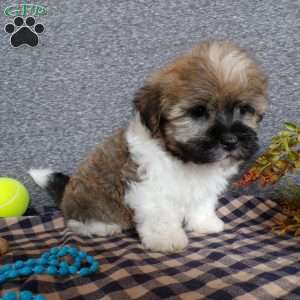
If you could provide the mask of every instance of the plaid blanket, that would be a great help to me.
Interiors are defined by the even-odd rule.
[[[31,217],[0,219],[0,234],[10,242],[10,252],[0,258],[1,264],[13,262],[17,260],[39,257],[41,253],[55,246],[70,245],[79,247],[97,258],[101,265],[101,271],[88,277],[80,277],[79,275],[56,278],[48,275],[35,275],[1,284],[1,292],[24,289],[43,294],[49,299],[79,300],[84,299],[114,299],[118,300],[137,299],[143,300],[158,299],[215,299],[219,300],[236,299],[242,300],[263,299],[300,299],[300,239],[290,236],[276,236],[270,230],[275,217],[280,219],[281,215],[275,203],[269,200],[243,196],[235,199],[222,199],[218,214],[226,222],[226,230],[220,234],[201,235],[189,234],[190,242],[189,246],[184,252],[173,254],[165,254],[146,251],[140,244],[136,233],[132,231],[106,238],[85,238],[77,236],[66,228],[61,213],[54,208],[46,210],[42,215]]]

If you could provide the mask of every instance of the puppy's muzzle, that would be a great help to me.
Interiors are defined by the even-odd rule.
[[[238,144],[238,139],[235,135],[230,133],[226,133],[221,136],[220,142],[225,151],[232,151],[236,149]]]

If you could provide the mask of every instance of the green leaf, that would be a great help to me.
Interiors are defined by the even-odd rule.
[[[281,139],[283,137],[287,137],[291,136],[292,133],[289,131],[281,131],[280,134]]]
[[[288,139],[286,139],[286,138],[282,141],[286,152],[289,152],[289,148]]]
[[[273,143],[275,144],[279,142],[281,138],[278,136],[274,136],[272,139]],[[299,137],[300,139],[300,135],[299,133]],[[271,145],[273,145],[272,143]]]
[[[298,159],[298,153],[294,151],[289,151],[288,156],[289,159],[293,161],[297,161]]]
[[[273,161],[277,161],[282,157],[279,155],[274,154],[273,156],[272,154],[271,161],[275,162]]]
[[[294,123],[286,122],[284,124],[287,129],[291,131],[296,131],[297,129],[297,127]]]
[[[272,144],[270,144],[268,148],[270,150],[274,151],[278,149],[279,147],[280,149],[280,145],[278,143],[274,144],[276,143]]]
[[[270,162],[266,159],[262,157],[259,157],[256,162],[260,164],[261,165],[265,165],[269,163]]]
[[[297,137],[294,136],[290,138],[289,143],[290,147],[293,147],[297,145],[298,143]]]

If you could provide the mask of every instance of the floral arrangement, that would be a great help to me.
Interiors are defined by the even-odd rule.
[[[297,174],[300,170],[300,126],[293,123],[284,123],[285,129],[276,136],[273,137],[271,143],[264,153],[258,157],[252,166],[235,185],[245,187],[255,182],[259,182],[263,187],[276,184],[282,178],[289,174]],[[282,234],[290,232],[300,236],[300,185],[295,183],[290,182],[280,193],[282,199],[283,209],[287,216],[286,220],[278,220],[276,226],[272,229],[277,233]]]

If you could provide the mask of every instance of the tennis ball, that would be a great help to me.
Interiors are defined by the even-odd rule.
[[[29,194],[26,188],[21,183],[16,180],[9,178],[2,177],[0,180],[0,217],[15,217],[22,216],[25,212],[29,204]]]

